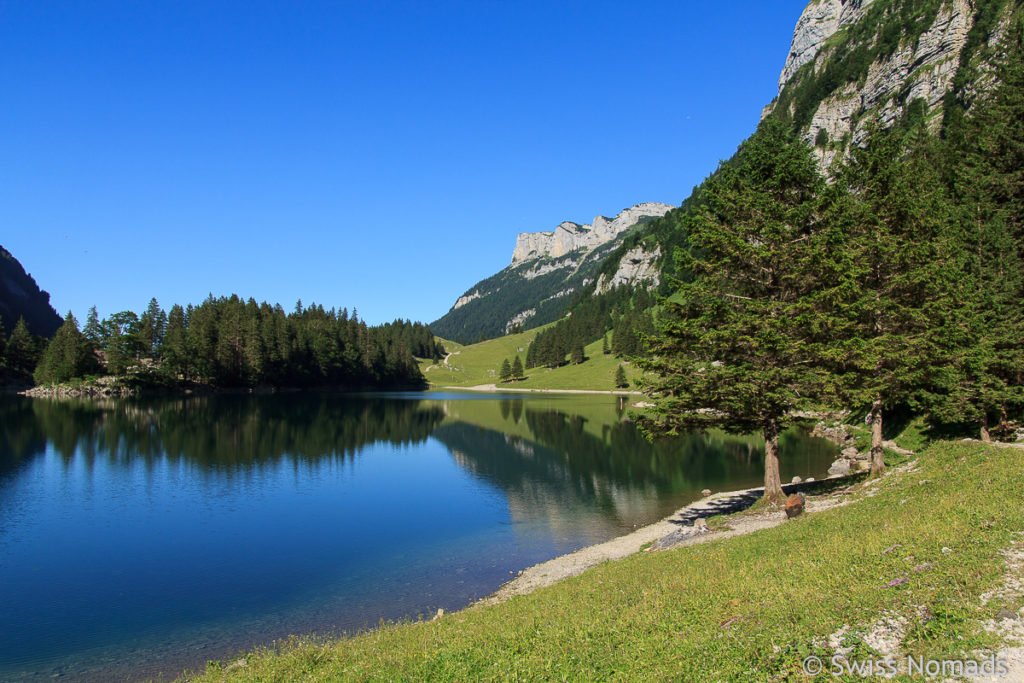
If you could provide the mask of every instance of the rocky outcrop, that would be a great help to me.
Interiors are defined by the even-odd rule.
[[[843,85],[823,98],[818,104],[803,132],[804,141],[814,145],[819,168],[824,171],[852,145],[859,145],[865,140],[869,123],[877,114],[882,126],[889,127],[902,116],[909,105],[917,100],[924,101],[929,123],[935,128],[940,127],[943,101],[953,85],[974,16],[974,3],[969,0],[946,0],[922,33],[905,38],[892,53],[877,57],[861,78]],[[790,52],[779,79],[780,99],[784,90],[802,78],[813,78],[823,74],[832,57],[841,46],[848,51],[858,46],[843,44],[842,29],[867,17],[872,21],[897,21],[890,13],[868,12],[884,0],[822,0],[808,4],[797,23]],[[762,112],[765,117],[775,109],[774,101]],[[875,31],[869,31],[870,41],[875,41]],[[810,72],[801,71],[809,63]]]
[[[529,309],[522,311],[514,316],[506,323],[505,330],[506,334],[512,331],[517,326],[526,323],[528,320],[536,315],[536,308],[529,308]]]
[[[474,300],[484,297],[477,289],[471,293],[463,296],[458,299],[454,305],[452,310],[458,309]]]
[[[820,0],[811,2],[804,10],[796,25],[789,54],[779,80],[779,92],[804,64],[815,59],[825,42],[841,27],[856,21],[863,15],[864,8],[871,4],[871,0]]]
[[[617,270],[612,277],[606,278],[603,274],[599,276],[596,285],[596,293],[604,293],[617,286],[626,285],[636,286],[643,284],[650,286],[658,286],[660,279],[658,261],[661,255],[660,247],[656,247],[653,251],[646,251],[642,245],[629,250],[622,256]]]
[[[518,234],[510,265],[514,266],[529,260],[545,257],[559,258],[579,249],[592,249],[612,240],[622,233],[646,219],[662,216],[674,207],[666,204],[653,202],[639,204],[624,210],[612,219],[602,216],[596,217],[592,224],[582,225],[567,221],[560,224],[552,231]]]

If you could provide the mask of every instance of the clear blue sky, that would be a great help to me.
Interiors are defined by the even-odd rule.
[[[508,265],[517,233],[550,229],[564,219],[583,223],[645,200],[677,204],[756,127],[762,106],[771,101],[804,0],[772,2],[422,2],[236,2],[192,1],[52,2],[0,0],[0,242],[33,274],[61,315],[71,309],[81,321],[94,303],[103,316],[126,308],[140,312],[154,295],[165,308],[231,292],[292,307],[297,299],[357,310],[371,324],[398,318],[436,320],[470,285]]]

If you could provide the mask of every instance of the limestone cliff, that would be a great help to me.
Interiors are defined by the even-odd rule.
[[[903,0],[819,0],[809,3],[796,24],[789,54],[780,76],[778,97],[763,110],[762,117],[775,113],[792,119],[805,141],[814,146],[820,168],[824,171],[852,145],[862,144],[875,117],[883,127],[889,127],[906,115],[910,107],[918,107],[934,131],[941,126],[945,107],[960,72],[980,59],[980,54],[997,40],[1013,5],[996,0],[937,0],[913,4]],[[964,54],[973,28],[977,34],[973,53]],[[975,26],[979,17],[998,17],[994,23]]]
[[[625,252],[619,262],[617,270],[610,278],[602,274],[598,277],[595,287],[596,293],[605,293],[618,286],[657,286],[660,281],[659,261],[661,254],[660,247],[655,247],[652,251],[648,251],[642,244]]]
[[[599,216],[594,219],[592,224],[582,225],[567,221],[560,224],[552,231],[519,234],[513,252],[511,266],[544,256],[557,258],[580,249],[590,249],[608,242],[647,218],[662,216],[674,207],[661,203],[640,203],[624,210],[613,218]]]

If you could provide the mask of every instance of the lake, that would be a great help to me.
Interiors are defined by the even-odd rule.
[[[395,620],[459,609],[490,593],[522,568],[661,519],[709,489],[720,491],[760,485],[763,478],[763,443],[758,438],[707,433],[650,444],[624,416],[628,409],[614,396],[430,393],[387,394],[288,394],[171,398],[125,401],[47,401],[0,395],[0,680],[110,680],[173,675],[294,633],[347,633]],[[837,452],[833,445],[792,430],[781,437],[781,476],[822,477]]]

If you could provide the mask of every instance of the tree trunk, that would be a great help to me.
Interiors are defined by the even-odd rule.
[[[882,435],[883,415],[882,402],[880,398],[876,398],[872,405],[870,416],[871,418],[871,465],[870,474],[872,477],[880,475],[884,472],[886,468],[883,457],[882,442]]]
[[[768,420],[763,427],[763,434],[765,441],[765,476],[763,500],[772,504],[781,504],[785,499],[785,495],[782,489],[779,469],[778,450],[778,426],[776,420]]]
[[[986,442],[991,442],[991,436],[988,427],[988,416],[987,411],[983,413],[981,418],[980,437],[981,441]]]

